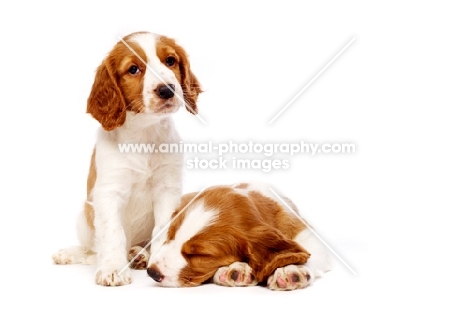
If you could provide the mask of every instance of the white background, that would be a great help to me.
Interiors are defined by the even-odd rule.
[[[466,310],[467,274],[466,223],[468,171],[467,122],[468,45],[466,9],[460,1],[392,1],[386,4],[369,1],[328,1],[324,4],[295,1],[234,1],[223,4],[206,1],[152,1],[104,1],[93,4],[45,1],[3,2],[0,6],[1,193],[0,226],[2,310],[32,307],[51,310],[214,309],[282,309],[331,310],[420,309],[431,306],[448,310]],[[199,112],[208,126],[181,109],[174,118],[181,135],[187,141],[324,142],[353,142],[358,146],[355,155],[288,156],[292,167],[267,173],[256,170],[186,170],[184,190],[190,191],[216,184],[253,180],[269,181],[291,197],[325,240],[358,272],[356,277],[337,260],[333,271],[306,290],[284,293],[271,292],[264,288],[225,288],[209,285],[188,289],[158,289],[143,271],[133,271],[133,284],[119,288],[105,288],[94,285],[94,266],[54,266],[50,258],[57,249],[76,244],[74,222],[85,196],[86,176],[97,124],[84,110],[96,68],[120,36],[139,29],[172,36],[189,52],[193,69],[206,90],[199,98]],[[355,36],[355,41],[272,126],[266,123]]]

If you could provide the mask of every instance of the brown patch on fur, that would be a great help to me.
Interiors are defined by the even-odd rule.
[[[121,126],[125,121],[127,110],[137,112],[141,112],[143,105],[142,91],[143,87],[142,80],[146,69],[144,63],[139,60],[122,42],[118,42],[97,69],[94,82],[88,99],[87,110],[97,121],[99,121],[104,129],[109,131]],[[146,62],[146,55],[139,45],[130,41],[132,34],[122,39],[131,46],[142,59]],[[133,75],[128,71],[133,64],[140,69],[139,73]]]
[[[264,219],[266,223],[270,224],[274,227],[278,229],[286,238],[291,239],[295,237],[298,233],[307,227],[298,219],[294,215],[283,208],[279,203],[268,197],[267,197],[256,191],[250,191],[249,194],[254,200],[256,207]],[[296,213],[298,213],[297,207],[292,202],[289,198],[283,197],[282,198],[286,198],[286,203],[295,210]]]
[[[235,188],[240,189],[245,189],[247,188],[249,184],[247,183],[241,183],[237,185],[236,184]]]
[[[92,202],[91,192],[94,187],[97,176],[95,161],[96,150],[94,147],[93,152],[91,158],[88,176],[87,181],[87,202],[85,202],[84,209],[85,218],[87,223],[90,228],[94,230],[94,208],[88,202]]]
[[[186,109],[193,114],[198,114],[198,109],[196,103],[199,94],[202,92],[200,84],[198,80],[191,70],[187,54],[183,48],[176,44],[175,40],[164,36],[161,36],[156,47],[156,53],[162,64],[164,64],[173,71],[182,88],[186,105]],[[166,65],[166,59],[170,56],[174,57],[176,63],[172,66]]]
[[[94,148],[93,151],[90,162],[89,171],[87,181],[87,199],[90,200],[90,194],[95,184],[97,176],[96,165],[95,160],[96,152],[96,148]]]
[[[85,202],[84,208],[84,212],[87,225],[93,230],[95,229],[94,224],[94,208],[87,202]]]
[[[308,259],[310,255],[307,251],[292,239],[305,228],[303,223],[293,215],[284,210],[277,202],[254,191],[249,192],[248,196],[238,192],[236,188],[221,186],[208,189],[194,201],[203,200],[206,208],[216,210],[219,218],[211,225],[205,228],[182,246],[182,254],[189,264],[181,270],[179,277],[182,286],[193,286],[198,285],[210,279],[219,267],[228,265],[237,261],[246,262],[253,270],[254,277],[261,283],[278,268],[291,264],[304,264]],[[188,207],[169,228],[168,240],[173,239],[184,218],[184,214],[192,207]],[[183,208],[195,194],[192,193],[183,197],[182,201],[187,202],[178,209]]]

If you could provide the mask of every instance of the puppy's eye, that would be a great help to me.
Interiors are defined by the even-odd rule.
[[[176,61],[174,57],[170,56],[166,58],[165,62],[167,66],[172,67],[175,63]]]
[[[134,75],[140,72],[140,70],[136,65],[132,65],[129,69],[128,72],[133,75]]]

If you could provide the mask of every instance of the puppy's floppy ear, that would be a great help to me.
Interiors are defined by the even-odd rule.
[[[246,252],[247,254],[249,266],[253,269],[253,273],[255,277],[259,282],[263,282],[269,276],[278,268],[293,264],[305,264],[310,255],[307,251],[296,242],[287,238],[279,231],[273,227],[265,226],[258,226],[249,231],[248,235]]]
[[[202,91],[201,86],[197,78],[193,73],[190,68],[190,64],[186,53],[180,46],[177,52],[181,58],[179,65],[180,70],[181,74],[181,84],[184,96],[184,100],[186,104],[186,109],[193,114],[198,114],[198,109],[196,103],[199,95]]]
[[[126,114],[126,103],[117,81],[117,75],[110,62],[107,58],[97,69],[94,83],[92,87],[91,92],[88,98],[87,109],[87,113],[89,113],[101,124],[104,129],[109,131],[121,126],[125,122]]]

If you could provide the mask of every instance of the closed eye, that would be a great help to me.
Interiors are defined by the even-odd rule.
[[[211,261],[215,259],[214,256],[207,254],[189,254],[183,253],[183,256],[187,259],[188,263],[189,266],[196,262],[196,263],[205,262]]]

